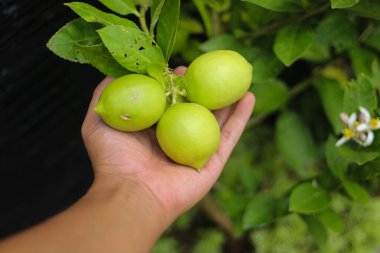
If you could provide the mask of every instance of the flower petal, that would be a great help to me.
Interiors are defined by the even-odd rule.
[[[356,128],[356,130],[360,132],[368,130],[370,130],[370,126],[369,125],[365,123],[363,123],[359,124]]]
[[[352,113],[349,118],[348,123],[349,128],[354,128],[354,125],[357,118],[357,114],[356,113]]]
[[[371,118],[371,116],[368,110],[365,108],[361,106],[359,106],[360,114],[360,118],[363,118],[363,121],[360,122],[364,122],[369,123]]]
[[[344,137],[343,137],[339,139],[335,145],[337,147],[341,146],[342,145],[345,143],[349,140],[351,139]]]
[[[345,125],[348,125],[349,118],[348,114],[343,112],[344,113],[340,113],[340,118]]]
[[[372,144],[374,140],[374,133],[371,131],[370,130],[367,134],[367,137],[366,140],[361,144],[366,147]]]

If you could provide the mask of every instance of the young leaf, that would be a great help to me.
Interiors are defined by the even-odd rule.
[[[158,21],[157,28],[157,42],[162,50],[165,58],[166,62],[168,62],[174,45],[176,34],[178,24],[180,7],[180,0],[166,0],[161,12],[160,17]]]
[[[344,92],[337,81],[321,77],[317,77],[314,81],[315,84],[322,102],[325,113],[329,120],[333,128],[335,133],[339,133],[343,129],[344,125],[340,119],[339,115],[343,110],[343,100]]]
[[[311,31],[306,27],[302,25],[288,25],[280,30],[276,35],[274,44],[273,49],[276,55],[286,66],[290,66],[297,60],[302,57],[302,56],[312,44],[314,39],[314,35],[312,31]]]
[[[364,1],[348,9],[349,10],[358,15],[361,16],[378,20],[380,20],[380,5],[379,3],[371,2],[364,2]]]
[[[84,63],[88,63],[87,59],[82,55],[82,53],[74,48],[75,45],[88,46],[101,44],[101,40],[96,30],[102,27],[98,24],[89,23],[80,18],[71,21],[64,26],[55,33],[50,39],[47,44],[47,47],[57,55],[65,59],[70,61]]]
[[[345,91],[343,100],[344,108],[344,112],[349,113],[355,112],[359,109],[359,105],[364,107],[371,112],[377,108],[377,100],[376,93],[375,89],[372,84],[367,77],[362,75],[356,80],[350,81],[347,88]]]
[[[243,216],[243,228],[246,229],[257,227],[267,224],[273,221],[275,217],[275,213],[276,201],[273,196],[265,194],[261,194],[254,197],[250,202],[247,207]]]
[[[107,49],[103,44],[98,45],[86,46],[74,45],[74,49],[79,51],[86,59],[90,64],[96,68],[101,72],[108,76],[115,77],[119,77],[127,74],[129,72],[119,64],[111,55]]]
[[[152,64],[160,64],[164,69],[165,63],[161,50],[154,40],[147,34],[137,29],[121,26],[113,25],[97,30],[104,44],[119,64],[131,71],[139,73],[146,74],[148,66]]]
[[[357,37],[357,29],[354,23],[345,15],[339,13],[335,14],[328,15],[320,22],[315,31],[319,41],[324,44],[328,44],[334,46],[334,47],[338,53],[342,52],[347,49],[351,48],[355,45]]]
[[[338,8],[346,8],[351,7],[359,3],[360,0],[330,0],[331,2],[331,6],[333,9]]]
[[[255,105],[255,115],[261,115],[266,114],[274,111],[280,108],[287,102],[288,96],[288,89],[286,85],[282,81],[273,79],[267,81],[254,84],[250,89],[255,95],[257,97]]]
[[[68,3],[64,4],[69,7],[81,17],[88,22],[96,22],[105,25],[105,26],[110,25],[122,25],[124,26],[138,29],[138,26],[133,22],[127,19],[121,18],[115,15],[108,13],[106,13],[88,4],[80,2],[70,2],[72,3]]]
[[[327,209],[327,210],[318,214],[317,216],[319,220],[324,226],[328,228],[332,231],[336,233],[340,233],[343,231],[344,227],[344,222],[340,215],[339,215],[334,211],[331,209]]]
[[[314,186],[311,182],[307,182],[299,185],[292,190],[290,197],[290,204],[289,211],[299,213],[306,214],[310,214],[317,213],[324,210],[328,207],[330,202],[330,198],[326,191],[318,186]]]
[[[155,27],[159,18],[159,16],[166,0],[152,0],[151,5],[151,20],[150,29],[150,33],[153,34],[154,30]]]
[[[121,15],[125,15],[133,13],[133,14],[138,15],[140,15],[139,14],[136,9],[136,7],[133,1],[134,0],[99,0],[101,3],[111,10]]]
[[[335,145],[337,141],[333,136],[329,136],[328,141],[326,143],[325,150],[325,154],[328,166],[333,175],[342,180],[345,176],[347,168],[348,168],[349,161],[343,157],[342,156],[339,151],[336,147]]]
[[[317,245],[321,248],[323,248],[326,244],[328,235],[326,230],[322,223],[316,218],[312,216],[304,216],[303,218],[307,225],[309,230],[313,237]]]
[[[380,154],[378,151],[371,151],[367,149],[360,148],[356,149],[352,149],[352,148],[346,145],[338,147],[339,154],[347,160],[350,161],[357,163],[358,165],[362,165],[377,158]]]
[[[344,181],[343,183],[343,187],[344,189],[347,193],[355,202],[362,203],[366,203],[369,201],[370,197],[367,191],[361,186],[357,183],[352,181]]]
[[[290,12],[299,11],[303,9],[302,3],[301,1],[293,0],[280,0],[282,1],[276,0],[242,0],[259,6],[273,11],[284,12]]]
[[[313,173],[314,169],[314,165],[316,157],[316,147],[313,140],[310,132],[298,115],[296,113],[288,111],[284,111],[278,118],[276,124],[276,142],[279,150],[283,156],[288,165],[293,169],[300,175],[305,176],[309,176]]]

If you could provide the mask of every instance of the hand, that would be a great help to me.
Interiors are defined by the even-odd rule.
[[[179,215],[193,206],[204,197],[211,188],[219,176],[228,158],[239,139],[252,112],[254,103],[254,97],[252,93],[246,93],[241,100],[235,104],[214,112],[221,129],[221,142],[217,151],[199,173],[192,168],[178,164],[170,160],[161,150],[156,139],[154,127],[138,132],[121,132],[108,127],[93,110],[103,89],[111,82],[112,78],[106,78],[100,84],[95,91],[82,127],[82,135],[94,168],[95,176],[94,187],[104,189],[111,186],[111,184],[121,183],[134,192],[138,187],[139,198],[147,198],[159,211],[168,225]],[[178,67],[175,72],[179,75],[183,75],[187,68]]]

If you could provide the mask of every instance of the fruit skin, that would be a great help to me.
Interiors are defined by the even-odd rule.
[[[220,129],[217,120],[211,112],[203,106],[193,103],[183,103],[179,104],[176,104],[167,109],[159,121],[157,126],[156,133],[157,139],[160,146],[167,156],[178,163],[192,167],[199,171],[216,151],[219,145],[220,139]]]
[[[98,103],[94,109],[97,114],[101,116],[105,123],[115,129],[122,131],[138,131],[149,127],[156,123],[160,118],[164,111],[166,102],[166,98],[163,89],[155,79],[139,74],[129,74],[114,80],[104,89]]]
[[[218,109],[229,105],[240,99],[250,87],[252,80],[252,66],[245,58],[235,51],[227,50],[215,50],[204,54],[195,59],[188,68],[185,74],[187,97],[189,101],[200,104],[211,110]]]

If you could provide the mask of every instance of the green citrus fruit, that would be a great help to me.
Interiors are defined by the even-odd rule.
[[[185,74],[186,87],[188,99],[189,101],[200,104],[211,110],[218,109],[229,105],[239,100],[250,87],[252,79],[252,66],[245,58],[235,51],[227,50],[216,50],[204,54],[195,59],[188,68]]]
[[[115,129],[123,131],[138,131],[150,127],[159,120],[165,109],[166,99],[163,88],[160,85],[155,79],[139,74],[130,74],[114,80],[104,89],[98,103],[94,109],[97,114],[101,116],[105,123]]]
[[[179,104],[176,104],[167,109],[159,121],[156,131],[157,139],[159,144],[162,149],[171,159],[180,164],[190,166],[198,170],[200,170],[215,152],[219,146],[220,136],[220,131],[219,126],[215,117],[209,110],[202,106],[194,103],[183,103]]]

